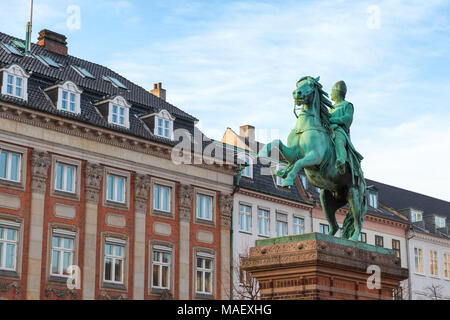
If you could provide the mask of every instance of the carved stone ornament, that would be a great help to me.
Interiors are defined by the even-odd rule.
[[[219,198],[221,225],[222,227],[231,228],[231,218],[233,206],[233,196],[230,194],[221,194]]]
[[[148,193],[150,186],[150,179],[151,178],[146,175],[140,174],[136,174],[134,178],[135,194],[135,206],[136,210],[142,212],[146,212],[147,207]]]
[[[189,221],[190,219],[191,210],[192,204],[192,200],[194,196],[194,190],[193,186],[184,184],[181,184],[179,190],[178,198],[179,202],[180,215],[180,219],[185,221]]]
[[[0,283],[0,292],[7,292],[12,288],[14,287],[15,289],[15,295],[19,295],[21,292],[21,286],[16,282],[12,282],[8,283]]]
[[[160,300],[173,300],[173,296],[171,292],[168,290],[166,289],[161,293]]]
[[[88,201],[97,203],[99,199],[99,193],[101,180],[103,176],[103,167],[100,165],[92,163],[87,163],[85,171],[86,177],[86,200]]]
[[[51,164],[51,156],[47,152],[39,150],[34,150],[31,155],[32,179],[32,192],[45,194],[46,190],[46,182],[48,173],[48,169]]]
[[[125,300],[127,299],[127,295],[125,294],[117,295],[109,295],[106,291],[105,293],[104,291],[99,294],[98,299],[111,300]]]
[[[45,295],[47,298],[50,297],[52,293],[58,298],[64,298],[70,295],[72,299],[76,299],[78,298],[78,294],[76,290],[64,289],[60,289],[49,287],[45,289]]]

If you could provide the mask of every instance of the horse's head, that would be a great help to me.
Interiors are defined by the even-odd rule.
[[[293,97],[295,101],[295,104],[298,106],[305,104],[310,104],[314,96],[314,92],[316,87],[317,87],[320,77],[315,78],[308,76],[302,78],[297,82],[296,87],[296,88],[293,92]]]

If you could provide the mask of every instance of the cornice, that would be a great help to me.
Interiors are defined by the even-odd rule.
[[[173,146],[169,146],[133,136],[98,127],[75,120],[57,116],[42,112],[18,106],[13,104],[0,101],[0,118],[11,120],[30,125],[82,138],[117,147],[147,154],[168,160],[171,160],[171,154]],[[193,163],[195,154],[191,153],[191,165],[213,171],[229,174],[234,174],[236,165],[230,164],[215,163],[211,164],[204,163],[198,164]]]
[[[255,198],[272,202],[285,205],[302,209],[307,210],[309,210],[313,208],[313,206],[308,206],[308,205],[297,202],[292,201],[285,199],[280,198],[257,192],[251,191],[247,189],[240,188],[238,192],[240,194]]]
[[[409,233],[410,236],[413,235],[410,239],[413,240],[413,239],[427,241],[436,244],[444,245],[445,246],[450,247],[450,239],[446,239],[432,234],[429,234],[418,231],[413,231]]]

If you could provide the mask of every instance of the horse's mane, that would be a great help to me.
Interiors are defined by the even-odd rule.
[[[303,80],[308,80],[313,82],[316,89],[317,89],[320,101],[320,117],[322,125],[325,128],[330,128],[330,119],[331,115],[328,110],[328,108],[329,108],[333,109],[334,107],[332,103],[328,98],[328,93],[327,93],[322,89],[322,85],[319,83],[320,77],[314,78],[310,76],[306,76],[297,81],[299,82]]]

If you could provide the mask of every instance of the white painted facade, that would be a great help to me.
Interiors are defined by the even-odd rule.
[[[444,260],[444,254],[450,255],[450,239],[447,239],[433,235],[411,231],[409,235],[409,264],[410,286],[410,294],[412,300],[428,300],[436,298],[441,299],[450,300],[450,263],[446,264]],[[431,268],[430,250],[437,253],[437,275],[432,275]],[[415,248],[422,250],[422,272],[420,272],[420,261],[416,267],[416,261]],[[436,296],[433,292],[432,287],[436,287]],[[447,275],[445,271],[447,267]]]

